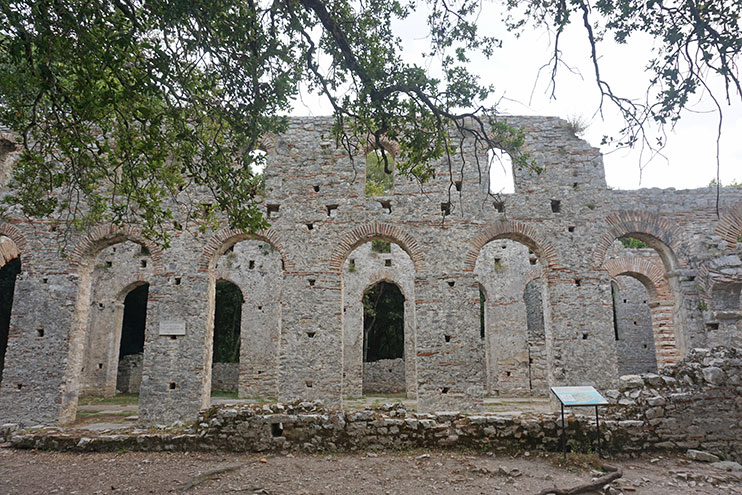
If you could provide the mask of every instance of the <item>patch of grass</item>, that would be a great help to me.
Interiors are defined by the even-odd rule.
[[[225,391],[215,390],[211,392],[211,397],[214,398],[238,399],[238,392],[236,391]]]
[[[106,397],[94,395],[86,396],[79,399],[79,405],[138,405],[139,401],[138,394],[119,394],[112,397]]]
[[[84,411],[78,411],[77,416],[78,419],[83,418],[90,418],[94,417],[96,418],[112,416],[115,417],[125,417],[134,416],[138,414],[136,412],[128,411],[116,411],[94,410],[86,410]]]

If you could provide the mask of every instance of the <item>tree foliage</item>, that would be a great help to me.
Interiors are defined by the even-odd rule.
[[[630,249],[639,249],[650,248],[647,244],[641,240],[630,237],[623,237],[618,239],[624,247]]]
[[[583,27],[589,46],[595,81],[601,93],[601,110],[605,101],[613,102],[624,118],[626,125],[618,137],[603,139],[619,145],[632,146],[639,144],[655,147],[664,146],[664,140],[661,136],[654,142],[648,141],[647,126],[674,124],[693,101],[694,94],[705,93],[710,96],[717,108],[720,120],[722,116],[722,102],[742,101],[742,88],[739,75],[739,55],[742,50],[742,3],[736,0],[595,0],[530,0],[526,2],[507,0],[511,13],[507,21],[509,29],[520,32],[531,23],[545,26],[555,31],[555,39],[551,61],[553,89],[556,84],[556,74],[563,61],[560,38],[566,27],[574,21]],[[651,48],[653,55],[647,67],[649,82],[645,96],[641,99],[630,98],[615,91],[601,73],[600,41],[609,38],[620,44],[625,44],[633,35],[650,35],[654,41]],[[721,95],[709,84],[714,78],[723,81],[723,89]]]
[[[453,151],[451,128],[472,127],[468,134],[497,146],[487,132],[492,118],[475,105],[490,92],[467,68],[470,52],[491,53],[498,41],[477,34],[477,0],[430,1],[429,27],[432,39],[429,56],[440,57],[443,77],[433,78],[421,67],[403,62],[399,38],[392,31],[393,20],[407,18],[416,6],[414,2],[372,0],[360,2],[305,0],[279,0],[258,3],[240,0],[40,0],[35,2],[0,0],[0,121],[19,134],[22,146],[13,181],[14,194],[8,201],[22,205],[24,213],[35,216],[55,215],[82,229],[97,222],[142,223],[146,235],[166,241],[173,204],[186,201],[183,190],[194,185],[210,191],[232,227],[253,231],[267,226],[253,199],[261,186],[255,167],[263,135],[285,130],[285,117],[301,84],[326,96],[335,110],[334,136],[349,153],[370,147],[379,149],[386,168],[388,155],[380,146],[382,137],[398,144],[397,170],[424,179],[431,173],[431,162]],[[207,224],[215,212],[193,216]]]
[[[424,180],[431,175],[433,161],[447,158],[453,185],[454,153],[462,135],[509,153],[517,166],[531,164],[520,152],[522,133],[498,121],[495,112],[481,106],[492,91],[470,71],[472,54],[490,56],[500,41],[478,31],[480,0],[327,0],[61,0],[0,0],[0,122],[18,134],[21,154],[14,171],[13,192],[5,201],[20,205],[26,215],[52,217],[80,229],[101,222],[142,224],[145,234],[166,243],[175,205],[188,205],[193,187],[211,192],[215,209],[194,208],[192,217],[203,225],[212,225],[218,212],[224,212],[230,226],[253,232],[267,226],[254,199],[262,187],[256,168],[265,157],[258,152],[264,135],[283,131],[287,114],[301,87],[323,94],[334,109],[333,135],[351,156],[369,148],[378,150],[386,174],[391,174],[392,160],[381,144],[391,141],[399,148],[393,164],[397,173]],[[628,126],[619,142],[631,145],[641,141],[646,122],[673,123],[711,73],[725,80],[727,101],[740,94],[737,60],[740,49],[740,3],[733,0],[620,1],[556,0],[503,1],[513,11],[508,26],[523,32],[531,21],[555,28],[554,74],[560,58],[559,34],[575,17],[583,24],[592,49],[596,81],[603,95],[622,110]],[[620,43],[636,33],[647,33],[656,39],[650,91],[644,103],[616,95],[600,74],[597,41],[610,35]],[[425,56],[438,62],[441,72],[434,77],[422,66],[404,60],[402,42],[393,30],[395,23],[409,18],[416,9],[426,9],[430,44]]]
[[[366,156],[365,171],[366,169],[365,195],[370,197],[383,195],[388,193],[393,190],[394,175],[393,172],[393,157],[388,157],[386,161],[391,162],[385,166],[383,159],[375,149]],[[390,169],[389,173],[384,169]]]

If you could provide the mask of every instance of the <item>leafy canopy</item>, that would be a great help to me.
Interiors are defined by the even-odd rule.
[[[141,224],[145,234],[166,244],[175,206],[191,204],[191,191],[208,191],[214,198],[214,207],[195,207],[193,217],[206,226],[222,211],[232,227],[255,231],[267,226],[254,199],[263,185],[256,168],[265,158],[259,151],[263,136],[285,130],[285,117],[302,86],[325,95],[335,111],[334,137],[351,155],[370,148],[378,150],[387,175],[392,171],[381,140],[396,144],[395,172],[424,180],[432,174],[431,162],[445,156],[452,171],[457,130],[474,139],[478,146],[502,148],[513,156],[515,165],[530,165],[526,156],[519,154],[523,134],[497,121],[494,113],[480,106],[492,89],[479,81],[468,66],[474,52],[490,56],[500,42],[478,31],[480,0],[260,0],[0,0],[0,122],[19,135],[21,154],[14,170],[13,193],[5,199],[31,216],[49,216],[79,229],[101,222]],[[641,138],[646,122],[673,122],[710,73],[725,80],[727,100],[740,95],[737,61],[740,48],[740,3],[733,0],[619,1],[556,0],[503,1],[513,12],[506,25],[523,32],[531,22],[548,24],[559,34],[575,17],[583,24],[592,49],[596,81],[603,95],[619,107],[628,123],[621,142],[632,145]],[[657,40],[650,90],[644,104],[615,94],[600,75],[597,42],[610,34],[620,43],[635,33],[648,33]],[[440,72],[435,78],[422,67],[405,61],[393,25],[423,7],[427,13],[430,46],[425,55],[439,61]],[[557,36],[554,58],[554,74],[560,54]]]
[[[362,147],[377,147],[382,137],[398,142],[400,154],[395,166],[400,173],[413,172],[423,180],[430,172],[430,162],[451,151],[450,127],[463,127],[465,117],[454,110],[470,107],[489,93],[466,68],[467,54],[475,50],[490,54],[497,41],[477,34],[475,15],[478,2],[465,0],[451,6],[434,0],[429,18],[432,41],[429,55],[442,57],[442,79],[433,79],[420,67],[402,62],[400,41],[391,30],[392,20],[408,17],[416,3],[378,0],[360,2],[305,0],[280,0],[256,3],[250,0],[42,0],[34,2],[0,0],[0,121],[19,134],[23,150],[15,169],[11,203],[21,205],[26,215],[56,216],[82,229],[97,222],[142,223],[146,235],[166,241],[173,205],[186,202],[191,185],[209,191],[231,226],[254,231],[267,226],[253,199],[260,192],[261,180],[255,169],[264,156],[256,152],[264,135],[285,130],[287,113],[301,83],[324,94],[335,107],[335,137],[350,152]],[[475,134],[482,140],[488,122],[485,116]],[[193,214],[208,222],[209,211]]]

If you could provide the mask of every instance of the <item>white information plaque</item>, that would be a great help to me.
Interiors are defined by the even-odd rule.
[[[174,336],[185,335],[185,321],[181,320],[164,320],[159,322],[159,335],[164,336]]]

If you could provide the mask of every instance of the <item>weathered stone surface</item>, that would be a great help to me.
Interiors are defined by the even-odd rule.
[[[668,368],[697,347],[742,346],[740,295],[742,284],[742,190],[724,189],[719,216],[713,189],[613,191],[607,187],[599,151],[571,134],[560,119],[547,117],[502,117],[526,133],[525,149],[542,173],[514,167],[514,192],[492,197],[485,157],[476,158],[474,143],[464,136],[463,154],[433,164],[437,173],[423,186],[396,174],[392,191],[373,198],[365,195],[364,150],[355,151],[354,160],[331,144],[331,118],[290,118],[285,136],[266,136],[266,192],[261,200],[271,228],[249,235],[223,226],[201,233],[189,221],[196,210],[209,207],[205,190],[181,190],[182,207],[173,203],[172,247],[164,251],[143,236],[138,225],[102,225],[68,237],[69,252],[60,254],[56,219],[28,219],[11,207],[0,224],[1,258],[21,256],[21,272],[17,277],[0,393],[0,422],[56,424],[73,421],[81,393],[115,394],[123,301],[134,288],[148,284],[147,317],[141,371],[139,418],[147,425],[193,420],[208,405],[214,380],[212,342],[216,281],[233,281],[243,294],[238,392],[241,397],[279,398],[282,402],[321,400],[327,405],[341,407],[344,399],[362,392],[363,377],[360,299],[366,287],[383,279],[398,285],[405,296],[405,391],[417,400],[418,411],[481,410],[485,395],[542,396],[549,386],[591,384],[602,390],[617,389],[619,373]],[[715,362],[699,363],[667,383],[665,419],[677,417],[673,409],[694,399],[684,392],[703,383],[715,389],[740,383],[741,377]],[[629,408],[646,406],[646,385],[661,388],[654,377],[648,383],[630,382],[631,391],[616,400]],[[374,238],[393,242],[391,256],[374,256],[366,251]],[[643,240],[653,249],[628,249],[615,240],[629,235]],[[707,437],[712,441],[724,425],[713,423]],[[13,160],[6,160],[0,174],[6,178]],[[611,280],[620,289],[611,297]]]
[[[720,461],[716,462],[712,462],[710,465],[718,469],[730,472],[742,472],[742,464],[732,461]]]
[[[708,452],[689,449],[686,454],[688,458],[701,462],[709,462],[711,463],[719,461],[719,457]]]
[[[724,379],[724,373],[722,369],[717,367],[708,367],[702,369],[703,376],[706,381],[712,384],[720,384]]]

